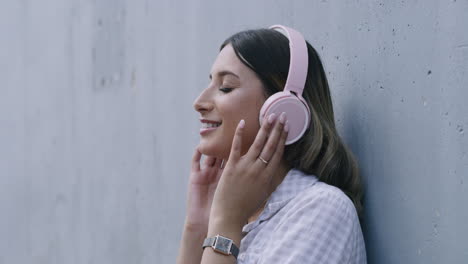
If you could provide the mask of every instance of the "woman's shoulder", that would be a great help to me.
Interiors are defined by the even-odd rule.
[[[262,251],[262,263],[306,263],[322,263],[326,261],[330,263],[365,263],[365,249],[361,230],[355,208],[351,200],[341,189],[318,180],[317,176],[295,172],[294,177],[289,178],[291,189],[297,188],[304,183],[308,185],[299,191],[272,220],[269,226],[264,226],[268,232],[268,240],[260,245],[264,248],[268,248],[268,252]]]
[[[293,203],[298,205],[298,208],[314,208],[322,210],[333,211],[341,211],[342,214],[351,214],[352,217],[357,217],[356,209],[351,199],[339,188],[335,186],[328,184],[317,179],[313,185],[309,186],[300,192],[292,201]],[[302,172],[300,173],[305,177],[317,177],[314,175],[308,175]]]

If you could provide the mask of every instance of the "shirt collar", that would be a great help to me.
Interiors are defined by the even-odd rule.
[[[254,221],[245,225],[244,226],[242,232],[249,232],[260,224],[260,223],[269,219],[274,215],[283,207],[293,198],[302,191],[319,181],[315,175],[308,175],[299,170],[293,168],[288,172],[283,180],[280,184],[270,196],[262,212],[258,218]]]

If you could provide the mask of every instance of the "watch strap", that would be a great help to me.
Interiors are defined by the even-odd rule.
[[[214,245],[216,238],[217,237],[208,237],[210,238],[205,238],[204,242],[203,243],[203,250],[206,247],[210,247],[214,246]]]
[[[231,249],[231,253],[237,260],[237,257],[239,253],[239,248],[233,243],[232,242]]]

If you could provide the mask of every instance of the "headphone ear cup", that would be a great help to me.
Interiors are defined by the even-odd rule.
[[[310,120],[310,111],[305,102],[302,98],[300,99],[290,92],[288,91],[283,91],[274,94],[267,99],[261,109],[259,121],[261,126],[268,116],[274,113],[278,116],[285,111],[287,120],[288,120],[289,128],[288,136],[286,140],[286,145],[289,145],[299,140],[303,135],[309,126]]]

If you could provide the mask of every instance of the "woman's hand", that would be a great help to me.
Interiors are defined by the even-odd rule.
[[[222,160],[214,157],[206,157],[202,169],[200,165],[201,154],[197,147],[192,159],[191,171],[189,179],[189,185],[187,207],[186,223],[185,224],[189,229],[206,233],[208,229],[208,225],[210,212],[214,194],[223,170],[221,167],[222,163]]]
[[[273,191],[271,187],[271,179],[278,169],[283,156],[283,153],[288,131],[288,125],[286,121],[285,113],[281,113],[279,122],[274,122],[275,118],[274,114],[269,116],[267,122],[263,122],[254,142],[246,154],[241,156],[242,137],[245,123],[242,119],[236,130],[233,140],[230,155],[223,172],[215,193],[210,218],[216,221],[241,226],[246,223],[249,217],[253,215],[268,198]]]

